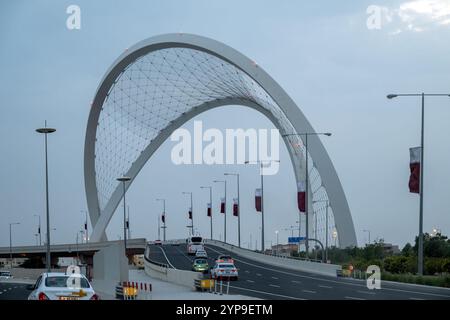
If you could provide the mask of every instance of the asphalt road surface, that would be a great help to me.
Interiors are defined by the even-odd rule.
[[[228,254],[232,256],[239,271],[239,280],[230,282],[230,294],[240,294],[265,299],[297,299],[301,300],[320,299],[365,300],[431,300],[441,299],[450,300],[450,289],[387,282],[381,281],[381,290],[368,290],[365,281],[344,278],[330,277],[305,272],[295,271],[258,262],[242,257],[216,246],[208,244],[205,248],[207,252],[210,266],[214,265],[214,259],[220,254]],[[166,264],[173,268],[187,270],[191,270],[193,257],[187,255],[186,245],[182,244],[178,246],[172,245],[150,245],[149,258],[153,261]]]
[[[27,300],[28,296],[30,293],[30,291],[26,289],[27,284],[20,283],[0,282],[0,300]]]

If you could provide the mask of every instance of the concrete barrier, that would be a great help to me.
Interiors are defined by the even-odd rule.
[[[205,244],[210,244],[227,250],[235,253],[235,254],[254,261],[263,263],[278,267],[280,267],[298,271],[302,271],[329,276],[336,277],[339,270],[342,270],[342,266],[338,265],[303,260],[292,258],[268,255],[241,248],[216,240],[205,239]]]

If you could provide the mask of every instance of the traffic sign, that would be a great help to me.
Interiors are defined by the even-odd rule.
[[[305,240],[307,238],[303,237],[288,237],[288,243],[299,243]]]

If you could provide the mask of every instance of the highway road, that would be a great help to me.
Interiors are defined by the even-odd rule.
[[[27,284],[21,283],[4,282],[0,282],[0,300],[27,300],[29,293],[30,295],[30,291],[26,289]]]
[[[344,278],[330,277],[304,272],[281,268],[258,262],[236,255],[222,248],[209,244],[204,246],[207,252],[210,266],[214,264],[214,259],[220,254],[230,254],[235,260],[235,264],[239,271],[239,280],[230,282],[230,294],[240,294],[265,299],[293,299],[304,300],[331,299],[354,300],[442,300],[450,300],[450,289],[386,282],[382,281],[380,290],[371,290],[367,289],[365,281]],[[178,246],[172,245],[150,245],[149,256],[150,260],[166,264],[173,268],[187,270],[191,270],[192,262],[192,256],[187,256],[186,246],[182,244]]]

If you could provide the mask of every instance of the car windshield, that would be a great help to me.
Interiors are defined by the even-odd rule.
[[[206,260],[202,259],[198,260],[195,260],[195,263],[198,264],[205,264],[208,262]]]
[[[202,241],[202,237],[192,237],[191,240],[192,243],[201,243]]]
[[[219,259],[227,260],[232,258],[229,256],[220,256]]]
[[[235,268],[234,265],[230,264],[222,264],[217,267],[221,268]]]
[[[67,283],[69,278],[69,276],[51,276],[46,278],[45,282],[45,286],[47,287],[51,287],[64,288],[68,287]],[[80,276],[80,287],[83,288],[90,288],[89,282],[84,278]]]
[[[0,276],[11,276],[11,273],[9,272],[0,272]]]

